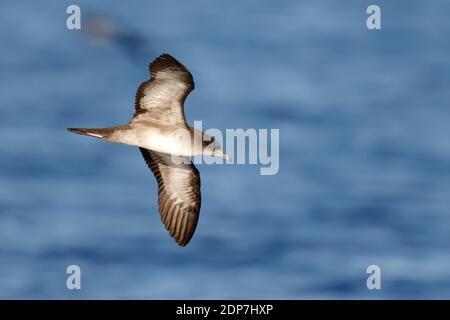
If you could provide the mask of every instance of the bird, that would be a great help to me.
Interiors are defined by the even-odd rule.
[[[201,185],[199,172],[193,163],[191,157],[199,155],[218,157],[227,160],[232,160],[222,150],[219,142],[212,136],[189,126],[186,120],[184,110],[184,104],[188,95],[195,87],[192,75],[188,69],[171,55],[164,53],[151,62],[149,66],[150,79],[144,82],[138,87],[135,97],[135,109],[132,119],[128,124],[102,128],[67,128],[70,132],[112,142],[123,143],[134,147],[138,147],[148,167],[155,177],[158,185],[158,205],[161,220],[167,230],[179,246],[185,247],[192,238],[198,223],[201,204]]]

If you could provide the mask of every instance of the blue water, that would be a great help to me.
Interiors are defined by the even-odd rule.
[[[134,1],[125,2],[75,1],[82,9],[82,31],[68,31],[65,26],[69,1],[4,1],[0,6],[0,151],[0,298],[136,298],[140,299],[285,298],[374,298],[450,298],[450,40],[450,1],[439,1],[260,1]],[[280,128],[280,172],[275,176],[261,176],[257,165],[198,166],[202,176],[202,215],[194,238],[186,248],[178,247],[164,230],[157,211],[156,182],[135,148],[68,134],[66,127],[99,127],[127,123],[132,115],[136,87],[148,77],[147,63],[165,51],[175,56],[192,70],[197,88],[187,99],[186,110],[188,121],[203,120],[204,128]],[[373,2],[382,8],[382,30],[370,32],[366,27],[366,7]],[[374,263],[382,269],[381,291],[366,289],[366,268]],[[80,265],[82,290],[67,290],[65,268],[72,264]],[[100,19],[110,32],[104,41],[84,30],[88,23]]]

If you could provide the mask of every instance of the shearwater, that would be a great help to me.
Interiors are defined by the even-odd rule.
[[[194,234],[198,221],[201,204],[200,177],[198,170],[191,161],[190,156],[203,155],[221,157],[227,160],[231,160],[221,149],[220,144],[213,138],[188,126],[184,113],[184,103],[187,96],[194,88],[194,83],[192,75],[184,65],[168,54],[162,54],[150,64],[150,79],[142,83],[137,90],[135,101],[135,111],[132,119],[129,124],[104,128],[68,128],[73,133],[90,136],[108,141],[116,142],[138,147],[158,183],[158,202],[161,219],[167,230],[180,247],[188,244]]]

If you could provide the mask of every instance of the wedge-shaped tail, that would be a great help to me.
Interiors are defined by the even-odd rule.
[[[104,128],[68,128],[67,130],[73,133],[79,134],[82,135],[90,136],[101,139],[105,139],[108,140],[114,132],[118,131],[119,130],[126,129],[130,126],[126,125],[124,126],[119,126]]]
[[[90,136],[98,138],[104,138],[104,137],[106,134],[105,129],[101,129],[85,128],[68,128],[69,131],[77,134]]]

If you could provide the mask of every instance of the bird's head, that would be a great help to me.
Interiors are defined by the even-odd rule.
[[[231,161],[231,157],[224,153],[219,142],[215,140],[215,138],[204,133],[203,132],[202,147],[202,151],[203,155],[218,157],[222,158],[228,161]]]

